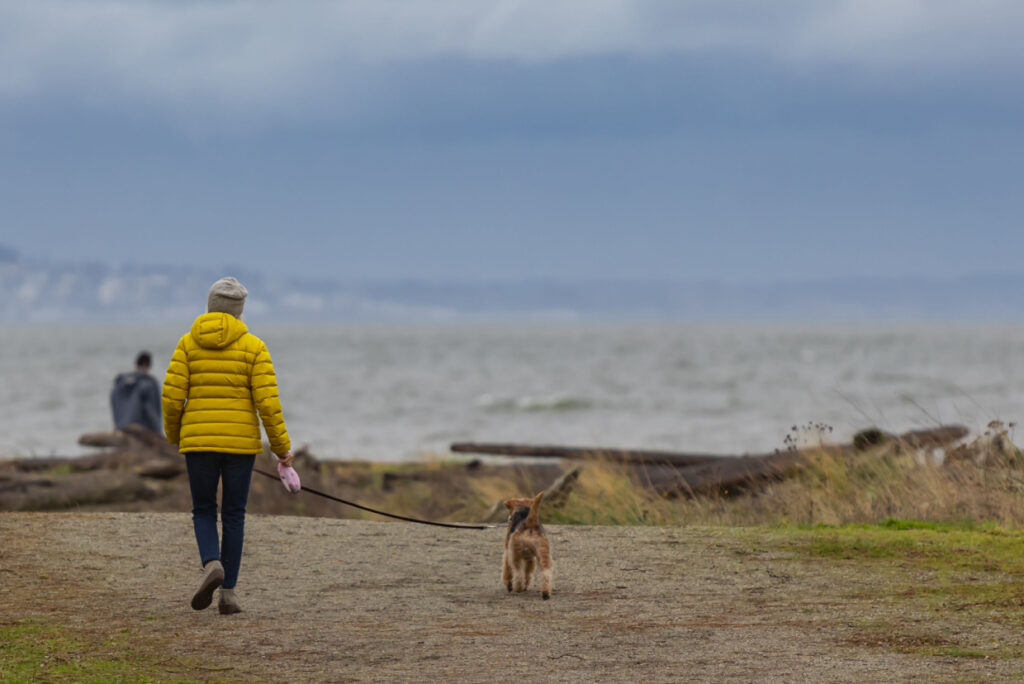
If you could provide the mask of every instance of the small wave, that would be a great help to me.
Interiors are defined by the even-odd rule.
[[[593,407],[593,402],[585,397],[569,395],[506,397],[485,394],[477,397],[475,404],[484,410],[497,412],[506,411],[526,412],[567,411],[587,410]]]
[[[561,411],[584,410],[591,408],[594,404],[589,400],[583,397],[571,396],[552,396],[550,397],[524,397],[518,400],[517,405],[518,409],[524,411]]]
[[[475,401],[476,406],[482,409],[495,412],[506,411],[512,411],[516,409],[516,402],[515,398],[501,397],[489,394],[482,394],[477,397]]]

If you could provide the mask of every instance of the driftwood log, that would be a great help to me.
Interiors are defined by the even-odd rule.
[[[129,426],[125,429],[83,434],[78,441],[82,445],[105,448],[100,453],[74,458],[24,458],[0,463],[0,510],[54,510],[152,500],[163,493],[164,485],[157,484],[153,480],[171,480],[185,473],[185,460],[162,436],[135,426]]]
[[[91,471],[105,467],[104,457],[99,456],[90,456],[86,457],[55,457],[21,458],[2,463],[7,469],[22,473],[43,472],[59,468],[65,469],[70,473]]]
[[[154,499],[160,490],[132,471],[108,471],[85,472],[58,478],[30,476],[7,478],[0,482],[0,510],[61,510],[81,506]]]
[[[470,453],[519,457],[556,458],[575,460],[599,460],[620,463],[686,466],[709,462],[722,458],[722,456],[702,454],[692,454],[654,450],[634,450],[594,447],[571,447],[547,445],[532,445],[497,443],[481,443],[465,442],[451,444],[450,451],[457,453]]]
[[[762,456],[725,457],[715,461],[679,468],[639,466],[638,477],[664,496],[672,497],[679,496],[735,495],[746,491],[753,485],[769,481],[781,481],[804,465],[807,452],[798,450],[781,452]]]
[[[120,451],[130,450],[143,451],[169,458],[177,458],[181,456],[175,447],[167,442],[163,436],[136,425],[128,425],[123,429],[82,434],[79,438],[79,444],[83,446],[106,448],[110,448]]]

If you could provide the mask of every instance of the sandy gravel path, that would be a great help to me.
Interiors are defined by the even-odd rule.
[[[769,549],[771,531],[709,528],[550,527],[556,566],[554,597],[544,602],[535,590],[523,595],[508,595],[499,582],[502,530],[456,531],[397,523],[250,515],[239,595],[246,612],[231,617],[189,610],[188,601],[200,573],[188,514],[120,513],[60,514],[0,513],[1,619],[5,625],[28,618],[97,634],[127,633],[136,648],[157,653],[168,678],[289,681],[666,681],[1013,681],[1024,671],[1021,660],[915,655],[862,645],[855,639],[859,626],[899,609],[871,598],[872,577]],[[928,615],[907,615],[908,620],[927,621]]]

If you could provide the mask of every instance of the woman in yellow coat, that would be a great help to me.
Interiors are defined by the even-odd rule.
[[[205,574],[191,601],[192,609],[201,610],[211,605],[214,591],[220,586],[219,611],[225,615],[240,611],[234,589],[238,576],[243,545],[245,512],[250,481],[256,455],[262,452],[260,421],[264,426],[271,449],[283,465],[290,466],[293,458],[283,416],[273,364],[264,342],[251,334],[240,318],[248,290],[234,278],[223,278],[214,283],[208,294],[207,312],[196,319],[190,331],[181,338],[171,358],[162,391],[162,406],[166,438],[185,455],[193,504],[193,525]],[[216,493],[222,482],[222,542],[218,541]]]

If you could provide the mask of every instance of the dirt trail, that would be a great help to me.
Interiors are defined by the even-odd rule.
[[[239,595],[246,612],[231,617],[189,610],[188,601],[199,576],[190,519],[187,514],[123,513],[58,514],[0,513],[0,619],[5,625],[26,618],[98,635],[127,631],[138,648],[159,653],[167,678],[291,681],[527,681],[871,681],[1016,680],[1024,669],[1024,661],[904,654],[856,644],[859,626],[903,608],[870,599],[871,575],[766,549],[770,531],[720,528],[549,527],[556,565],[555,592],[551,601],[542,601],[537,591],[511,596],[500,585],[502,530],[458,531],[396,523],[250,515]],[[907,615],[908,620],[927,621],[928,615]]]

